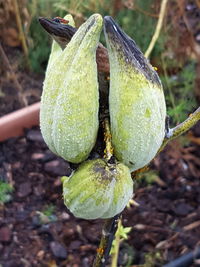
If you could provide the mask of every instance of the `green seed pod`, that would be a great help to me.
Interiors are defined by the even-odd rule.
[[[109,218],[119,214],[124,209],[128,202],[132,198],[133,192],[133,182],[128,167],[127,167],[121,163],[111,164],[101,159],[97,159],[84,162],[80,166],[71,177],[62,177],[63,185],[63,195],[65,204],[75,216],[86,219]]]
[[[110,81],[109,106],[111,125],[112,141],[114,148],[114,153],[117,159],[121,161],[129,167],[131,171],[141,168],[147,164],[153,159],[161,145],[165,134],[165,128],[166,106],[162,86],[158,76],[156,72],[146,59],[133,40],[123,32],[111,17],[105,17],[105,24],[104,28],[109,55],[110,67]]]
[[[58,155],[70,162],[79,163],[87,158],[95,143],[98,129],[98,120],[99,98],[97,75],[96,56],[96,51],[102,26],[102,17],[98,14],[94,14],[76,32],[67,46],[63,51],[57,47],[50,59],[47,70],[43,89],[40,116],[40,121],[41,131],[45,141],[51,150]]]

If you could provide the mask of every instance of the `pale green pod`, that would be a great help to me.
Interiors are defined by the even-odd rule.
[[[99,124],[98,120],[99,98],[97,75],[96,55],[96,51],[102,26],[102,17],[98,14],[94,14],[78,29],[67,46],[63,51],[59,51],[57,47],[50,59],[45,78],[41,103],[40,120],[41,131],[45,141],[51,150],[58,155],[70,162],[77,163],[81,162],[87,158],[95,143]]]
[[[64,203],[73,214],[77,217],[86,219],[109,218],[121,213],[133,195],[133,182],[130,173],[129,168],[123,164],[118,162],[114,164],[111,164],[102,159],[94,159],[81,164],[80,166],[71,177],[62,177],[63,185],[63,191]]]
[[[164,95],[160,80],[156,72],[146,59],[133,40],[124,33],[111,17],[105,17],[105,23],[104,30],[108,49],[110,66],[110,80],[109,103],[109,108],[111,125],[112,141],[114,148],[114,155],[121,161],[129,167],[131,171],[141,168],[150,162],[155,156],[163,141],[165,133],[165,127],[166,107]]]

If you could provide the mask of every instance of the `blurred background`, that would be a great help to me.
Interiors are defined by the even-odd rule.
[[[61,192],[60,176],[65,175],[70,167],[50,152],[42,141],[38,127],[26,131],[24,137],[8,139],[0,144],[0,265],[4,267],[17,266],[90,266],[98,244],[102,222],[98,221],[88,222],[76,219],[64,208]],[[172,142],[154,161],[149,172],[141,174],[135,186],[136,193],[135,198],[141,207],[131,207],[125,211],[123,224],[132,227],[126,241],[122,243],[119,256],[119,266],[159,266],[197,247],[200,241],[200,157],[200,127],[199,122],[189,133]],[[99,13],[103,16],[108,15],[112,16],[127,34],[134,40],[144,53],[147,49],[155,30],[159,15],[161,0],[47,0],[0,0],[0,117],[23,107],[40,101],[45,71],[51,47],[52,39],[44,30],[38,22],[39,17],[53,18],[57,16],[63,17],[69,13],[73,15],[77,28],[93,13]],[[200,0],[169,0],[166,10],[163,25],[157,41],[149,59],[151,63],[156,69],[162,81],[167,104],[167,112],[170,117],[170,127],[174,126],[181,122],[200,105]],[[105,45],[102,33],[101,42]]]

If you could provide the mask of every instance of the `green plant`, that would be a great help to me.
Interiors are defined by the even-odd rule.
[[[45,224],[53,222],[55,222],[57,219],[56,215],[54,214],[55,212],[55,206],[52,204],[48,204],[50,205],[46,205],[42,211],[36,211],[37,217],[38,215],[39,223],[40,224]]]
[[[51,204],[47,205],[43,210],[44,211],[42,211],[45,216],[50,217],[54,214],[55,210],[55,205]]]
[[[30,30],[29,33],[31,37],[34,41],[31,46],[29,50],[29,56],[30,66],[33,71],[38,72],[40,73],[45,71],[48,57],[50,52],[50,40],[43,30],[41,32],[41,28],[38,22],[36,17],[34,17],[30,26]]]
[[[141,185],[144,186],[150,186],[154,183],[159,179],[158,173],[154,170],[147,170],[149,171],[139,173],[137,176],[136,185],[136,187],[140,187]]]
[[[124,241],[128,239],[128,235],[132,229],[132,227],[124,227],[122,224],[121,218],[120,220],[119,218],[118,227],[115,235],[115,239],[113,240],[111,249],[110,253],[112,257],[112,262],[111,267],[117,267],[118,254],[119,252],[120,244]]]
[[[141,266],[143,267],[155,267],[157,265],[162,266],[163,264],[162,256],[160,252],[158,251],[154,251],[156,252],[146,253],[145,256],[145,261],[144,265]]]
[[[165,58],[162,58],[162,65],[164,73],[161,77],[164,87],[166,91],[166,98],[168,109],[168,114],[172,119],[172,123],[176,124],[183,120],[187,118],[188,114],[193,110],[194,110],[197,104],[194,95],[194,84],[196,75],[195,68],[195,61],[189,61],[187,65],[183,66],[174,75],[169,75],[167,71],[167,67],[170,68],[170,61],[168,61],[168,67]],[[172,63],[173,65],[173,60]]]
[[[138,0],[134,2],[134,7],[131,9],[122,9],[117,13],[116,18],[116,19],[127,34],[133,38],[141,49],[141,51],[145,51],[147,48],[151,40],[152,36],[154,32],[157,21],[157,18],[156,18],[150,14],[151,12],[155,13],[155,8],[154,9],[150,8],[154,5],[155,6],[155,1],[151,0],[147,0],[143,1]],[[166,38],[166,34],[164,30],[165,29],[163,29],[159,36],[158,42],[156,44],[152,53],[153,57],[155,56],[159,56],[160,54],[163,50]],[[146,13],[141,13],[140,10],[142,10]]]
[[[1,181],[0,182],[0,204],[3,204],[11,200],[11,193],[13,192],[14,188],[9,184],[5,182]]]

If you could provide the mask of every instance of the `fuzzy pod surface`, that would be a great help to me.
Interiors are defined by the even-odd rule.
[[[121,161],[129,167],[131,171],[141,168],[150,162],[154,158],[162,143],[164,138],[165,132],[166,104],[162,87],[160,80],[156,72],[146,59],[133,40],[121,30],[121,29],[110,16],[104,17],[104,31],[109,54],[110,68],[110,80],[109,103],[109,108],[111,124],[112,141],[114,148],[114,155]]]
[[[47,69],[44,83],[41,103],[40,120],[41,131],[44,139],[49,148],[56,154],[68,161],[74,163],[79,163],[87,158],[94,145],[96,140],[99,122],[98,123],[99,96],[97,76],[96,53],[96,49],[99,41],[99,37],[102,29],[102,17],[98,14],[94,14],[78,29],[65,49],[63,50],[54,42],[49,62]]]
[[[62,177],[63,185],[63,192],[64,202],[68,209],[77,217],[85,219],[110,218],[122,212],[126,205],[133,195],[133,182],[131,177],[129,168],[123,164],[118,162],[114,164],[111,164],[102,159],[94,159],[82,163],[78,169],[69,177]]]

